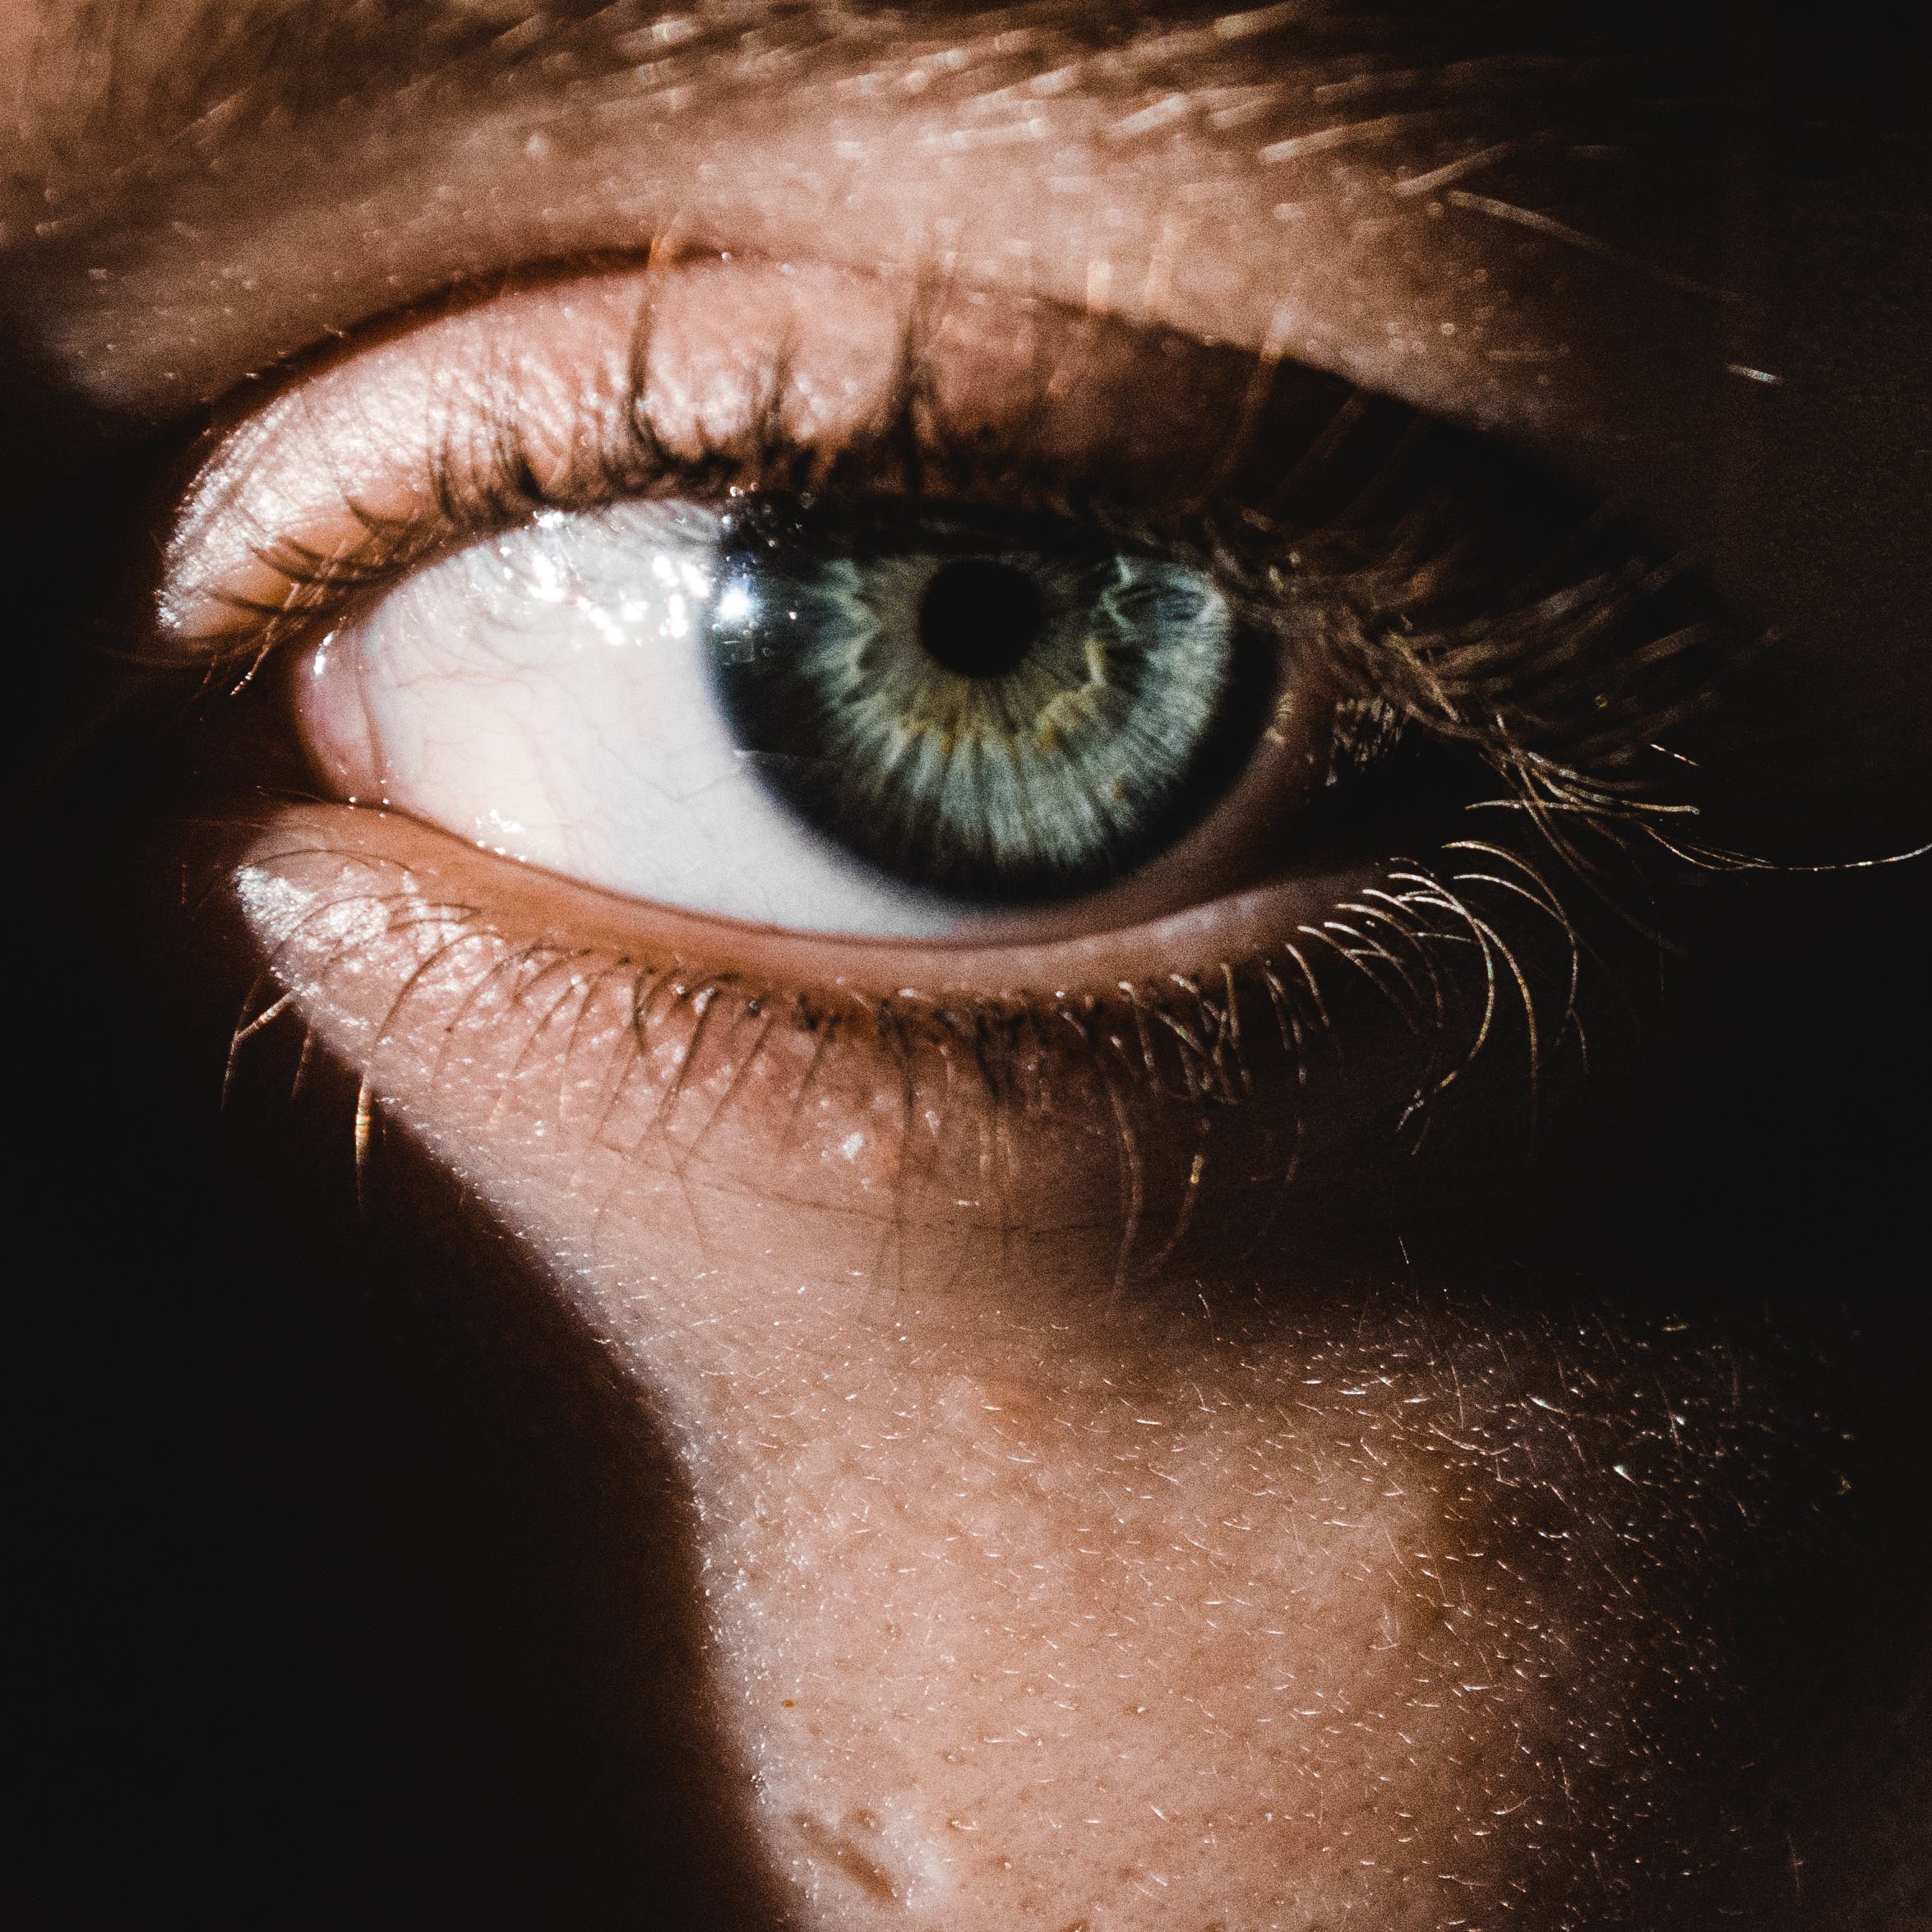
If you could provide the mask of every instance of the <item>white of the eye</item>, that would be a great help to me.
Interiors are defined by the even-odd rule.
[[[306,702],[307,728],[325,763],[358,773],[382,801],[507,856],[614,891],[668,906],[799,930],[900,937],[944,937],[964,924],[959,904],[885,878],[806,826],[760,783],[723,720],[712,694],[706,634],[719,563],[719,520],[701,506],[672,502],[621,504],[589,513],[547,512],[531,525],[479,543],[414,574],[321,650]],[[718,616],[728,623],[751,616],[752,592],[735,583],[719,594]]]

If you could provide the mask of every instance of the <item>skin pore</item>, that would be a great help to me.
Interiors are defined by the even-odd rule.
[[[1918,1736],[1870,1714],[1925,1675],[1902,1644],[1874,1689],[1855,1666],[1898,1582],[1863,1510],[1887,1441],[1860,1281],[1821,1280],[1807,1312],[1721,1241],[1671,1242],[1673,1205],[1616,1199],[1636,1157],[1596,1149],[1540,1181],[1400,1156],[1401,1189],[1380,1195],[1412,1052],[1332,973],[1339,1037],[1394,1085],[1324,1139],[1273,1221],[1250,1188],[1287,1139],[1267,1097],[1204,1128],[1184,1079],[1125,1096],[1082,1061],[996,1079],[944,1028],[896,1057],[853,1026],[793,1024],[781,993],[847,1019],[906,984],[903,962],[722,931],[511,865],[409,816],[259,797],[142,850],[150,873],[187,853],[200,1000],[301,1027],[347,1084],[332,1125],[371,1188],[372,1240],[474,1292],[503,1356],[546,1337],[565,1413],[596,1412],[651,1474],[599,1477],[612,1562],[578,1582],[621,1629],[594,1652],[659,1686],[622,1708],[665,1756],[609,1751],[661,1823],[648,1880],[616,1849],[597,1916],[650,1920],[646,1882],[746,1925],[1139,1928],[1906,1925]],[[1695,552],[1740,634],[1785,640],[1732,703],[1699,725],[1717,843],[1817,861],[1903,849],[1922,834],[1922,463],[1908,424],[1916,148],[1794,186],[1761,159],[1786,132],[1782,72],[1749,90],[1694,37],[1658,49],[1628,16],[1524,35],[1506,17],[1027,8],[694,14],[470,7],[237,18],[180,7],[9,9],[17,141],[0,224],[11,351],[49,488],[82,485],[211,409],[176,482],[437,327],[483,326],[559,282],[732,257],[962,289],[1309,366],[1470,428],[1623,511],[1658,555]],[[974,951],[909,981],[927,1010],[975,986],[1052,996],[1160,976],[1174,940],[1116,928],[1106,970]],[[1519,1015],[1444,1131],[1522,1144]],[[1492,884],[1484,908],[1561,1014],[1545,916]],[[1149,1153],[1133,1278],[1121,1267],[1123,1118]],[[164,552],[174,487],[144,538],[170,591],[217,566],[199,538]],[[1737,970],[1748,955],[1693,888],[1672,913]],[[1611,1148],[1648,1133],[1610,1056]],[[1549,1068],[1551,1104],[1581,1112],[1575,1054]],[[1827,1724],[1799,1693],[1820,1673],[1844,1689]],[[1817,1577],[1892,1577],[1842,1604]],[[935,1122],[909,1162],[904,1121]]]

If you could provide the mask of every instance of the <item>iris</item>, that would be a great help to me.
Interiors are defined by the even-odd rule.
[[[1186,562],[1107,543],[1082,526],[892,506],[753,499],[728,515],[710,620],[714,687],[733,734],[763,779],[816,829],[892,876],[971,899],[1011,902],[1070,895],[1117,878],[1186,831],[1236,770],[1266,706],[1237,701],[1251,674],[1231,604],[1209,573]]]

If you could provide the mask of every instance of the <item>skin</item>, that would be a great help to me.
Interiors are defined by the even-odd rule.
[[[1908,1614],[1924,1507],[1896,1412],[1901,1335],[1845,1228],[1880,1169],[1820,1170],[1782,1226],[1810,1230],[1799,1263],[1670,1190],[1673,1152],[1730,1130],[1741,1175],[1772,1138],[1749,1103],[1783,1007],[1772,942],[1809,922],[1883,935],[1910,886],[1834,881],[1754,915],[1724,892],[1675,909],[1706,962],[1684,997],[1731,1042],[1584,1099],[1547,1185],[1449,1163],[1366,1202],[1344,1186],[1352,1142],[1258,1246],[1185,1248],[1123,1296],[1100,1204],[1115,1182],[1110,1125],[1017,1124],[1012,1194],[969,1207],[987,1096],[968,1087],[924,1175],[908,1182],[881,1121],[899,1105],[881,1056],[841,1051],[799,1129],[806,1041],[699,1048],[688,1002],[638,1052],[620,961],[657,951],[714,974],[746,943],[506,866],[417,822],[340,807],[252,809],[213,841],[165,826],[115,878],[195,877],[180,983],[224,1016],[257,975],[344,1074],[384,1243],[501,1394],[506,1360],[542,1361],[517,1401],[575,1421],[562,1449],[591,1486],[578,1583],[619,1630],[585,1647],[638,1750],[579,1749],[578,1782],[608,1808],[587,1916],[648,1916],[655,1887],[747,1926],[1306,1927],[1910,1925],[1922,1829],[1924,1644]],[[128,15],[120,84],[146,112],[109,115],[60,59],[68,9],[15,7],[17,150],[0,239],[20,391],[78,489],[201,404],[237,422],[274,383],[293,395],[340,335],[459,281],[657,240],[864,271],[924,270],[1309,363],[1485,431],[1562,477],[1619,497],[1661,548],[1697,548],[1742,630],[1786,640],[1701,731],[1724,841],[1809,861],[1900,852],[1923,834],[1922,467],[1910,404],[1923,160],[1907,148],[1803,186],[1737,161],[1784,138],[1786,95],[1736,143],[1615,132],[1657,77],[1456,90],[1437,121],[1333,95],[1338,47],[1284,21],[1138,23],[1122,53],[1084,62],[1093,12],[857,28],[797,69],[673,28],[613,54],[594,23],[576,69],[543,65],[540,38],[461,58],[422,9],[325,113],[276,80],[180,95],[192,7]],[[1797,941],[1820,1061],[1792,1090],[1884,1122],[1884,1078],[1838,1070],[1853,975],[1829,945]],[[756,967],[776,987],[822,985],[825,960],[765,935]],[[1437,65],[1483,48],[1453,20],[1413,58]],[[1502,1074],[1468,1102],[1477,1140],[1512,1092]],[[1412,181],[1507,145],[1495,162],[1412,192]],[[127,927],[175,927],[131,885]],[[1558,206],[1566,235],[1508,214]],[[1903,1068],[1924,1022],[1897,1016]]]

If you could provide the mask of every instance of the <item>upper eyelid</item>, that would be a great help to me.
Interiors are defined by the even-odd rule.
[[[744,261],[732,298],[791,306],[777,326],[746,330],[758,367],[741,369],[710,403],[689,395],[693,358],[661,356],[651,317],[652,293],[689,272],[733,263],[728,253],[663,270],[645,264],[534,270],[522,284],[379,324],[369,341],[332,345],[317,367],[284,372],[269,395],[215,441],[186,490],[169,537],[158,603],[164,639],[192,651],[220,638],[227,608],[251,608],[258,599],[233,587],[252,575],[257,591],[270,594],[279,572],[271,554],[327,559],[301,536],[303,518],[349,508],[366,534],[448,512],[436,491],[465,500],[456,537],[483,533],[496,512],[481,497],[524,465],[539,470],[534,498],[503,506],[506,521],[564,494],[586,436],[690,456],[757,435],[760,409],[777,412],[784,438],[799,448],[852,439],[905,403],[896,390],[923,378],[937,340],[968,318],[975,293],[831,269]],[[1005,303],[996,326],[1089,330],[1050,368],[1023,357],[1025,407],[1051,400],[1072,362],[1090,386],[1101,344],[1118,360],[1130,326],[1033,303]],[[1155,389],[1138,398],[1143,445],[1182,432],[1173,397]],[[1250,363],[1240,352],[1195,346],[1191,363],[1217,359],[1216,381]],[[659,379],[668,360],[687,393],[665,397]],[[1347,386],[1309,371],[1302,380],[1343,394]],[[293,481],[305,457],[333,465]],[[716,344],[698,349],[719,374]],[[532,396],[532,385],[571,393]]]
[[[636,467],[654,437],[682,438],[696,458],[760,433],[760,384],[811,374],[785,405],[802,415],[792,441],[873,434],[908,369],[943,341],[949,318],[999,331],[1049,319],[1088,344],[1097,367],[1115,349],[1143,395],[1167,406],[1169,434],[1209,469],[1241,438],[1241,404],[1255,376],[1306,384],[1308,449],[1284,459],[1290,473],[1304,472],[1353,409],[1373,404],[1339,379],[1177,341],[1168,375],[1211,363],[1222,405],[1204,439],[1184,382],[1146,383],[1145,358],[1164,340],[1037,303],[976,307],[973,293],[782,265],[742,263],[729,271],[740,299],[777,301],[778,316],[723,332],[751,363],[722,386],[735,421],[706,420],[702,396],[655,395],[658,356],[652,291],[696,286],[727,260],[575,279],[515,291],[330,359],[234,432],[198,479],[169,544],[160,609],[163,646],[177,659],[260,652],[340,617],[350,594],[371,594],[429,555],[560,501],[574,507],[651,489]],[[1505,601],[1409,639],[1404,600],[1421,581],[1413,557],[1389,581],[1310,579],[1349,636],[1339,657],[1324,643],[1327,668],[1366,696],[1391,699],[1433,735],[1469,742],[1519,790],[1555,813],[1675,808],[1681,774],[1646,757],[1641,779],[1627,768],[1645,744],[1700,700],[1716,663],[1708,614],[1671,615],[1675,576],[1578,505],[1574,529],[1557,529],[1553,559],[1537,554],[1488,593]],[[1548,514],[1508,482],[1509,464],[1465,432],[1461,437],[1468,530]],[[1052,439],[1038,420],[1061,370],[1019,355],[1010,369],[1008,437]],[[827,381],[826,344],[861,372],[842,391]],[[502,398],[490,376],[496,372],[548,395]],[[372,403],[372,368],[400,385]],[[1379,603],[1384,613],[1358,636],[1351,629]],[[657,396],[640,440],[637,418],[647,393]],[[1417,432],[1428,418],[1389,404]]]
[[[1525,233],[1453,207],[1441,223],[1397,183],[1497,143],[1499,118],[1546,129],[1578,80],[1588,115],[1624,111],[1575,60],[1498,61],[1454,25],[1422,63],[1378,30],[1260,14],[1269,32],[1218,34],[1215,7],[1099,25],[1049,6],[1014,11],[1057,24],[1035,61],[1075,83],[1025,99],[1075,145],[1072,163],[1121,214],[1103,244],[1086,215],[1060,220],[1058,146],[993,152],[964,179],[941,165],[953,123],[996,104],[982,65],[939,60],[931,90],[902,94],[893,76],[923,53],[973,47],[989,22],[976,10],[947,9],[937,21],[841,16],[839,42],[793,86],[705,89],[668,121],[653,120],[649,87],[597,88],[598,62],[550,72],[529,90],[464,85],[493,75],[495,57],[409,104],[409,140],[358,143],[358,113],[380,114],[386,91],[332,81],[326,144],[304,146],[299,116],[219,176],[202,165],[250,127],[254,96],[224,87],[220,112],[127,173],[141,199],[121,210],[86,193],[64,194],[49,244],[21,257],[44,354],[103,414],[157,423],[317,340],[461,277],[490,277],[531,256],[624,246],[654,230],[903,269],[955,247],[980,284],[1148,317],[1256,348],[1280,340],[1301,357],[1446,415],[1523,434],[1557,467],[1603,477],[1604,398],[1592,399],[1581,311],[1596,308],[1595,292],[1546,314],[1538,290],[1585,261],[1546,239],[1527,274],[1504,265],[1525,253]],[[1149,102],[1185,99],[1229,76],[1215,64],[1237,52],[1265,83],[1278,111],[1227,134],[1183,120],[1184,155],[1162,159],[1168,139],[1113,138]],[[875,196],[840,229],[838,193],[824,210],[760,188],[834,132],[862,136],[875,182],[908,175],[908,196]],[[1265,166],[1256,155],[1345,124],[1380,124],[1386,104],[1354,96],[1372,70],[1410,107],[1421,71],[1442,94],[1449,122],[1415,145],[1352,146]],[[1556,178],[1511,194],[1589,224],[1605,168],[1592,162],[1590,183]],[[714,152],[744,177],[715,210],[703,181]],[[741,14],[731,10],[705,53],[729,68]],[[548,94],[583,81],[590,111],[562,118]],[[1176,284],[1159,266],[1172,231],[1183,261],[1207,264]],[[1315,234],[1275,219],[1283,195],[1320,218]],[[492,183],[483,196],[451,196],[451,166]],[[1476,293],[1467,271],[1483,248],[1497,286]],[[1611,396],[1611,443],[1625,449],[1628,427]],[[507,67],[534,76],[545,39]],[[1352,90],[1339,104],[1318,97],[1340,74]],[[555,156],[534,164],[523,150],[533,137]],[[1217,49],[1208,74],[1191,53]],[[799,13],[782,37],[811,29]],[[301,34],[277,46],[300,58]]]
[[[541,314],[552,292],[542,278],[533,289],[492,293],[440,315],[415,308],[360,339],[330,344],[319,366],[283,371],[266,401],[247,395],[248,414],[232,428],[215,429],[178,506],[166,541],[155,607],[163,640],[176,652],[203,652],[228,629],[221,612],[245,607],[251,599],[236,585],[248,580],[271,599],[281,573],[269,559],[289,542],[301,547],[303,521],[351,509],[370,525],[432,515],[436,507],[426,489],[450,427],[487,421],[487,392],[476,377],[475,357],[513,334],[520,307]],[[386,423],[370,415],[366,399],[386,373],[393,384]],[[605,340],[629,343],[631,311],[610,315]],[[582,284],[587,302],[609,301],[594,276]],[[303,462],[330,458],[330,470],[303,474]]]
[[[720,253],[659,266],[651,259],[534,266],[505,288],[456,287],[444,301],[413,306],[240,391],[215,409],[173,508],[155,603],[165,646],[199,655],[233,627],[223,613],[258,612],[283,577],[278,555],[305,580],[338,559],[351,571],[411,524],[446,520],[460,540],[567,498],[579,469],[605,488],[618,444],[649,453],[646,487],[668,458],[714,455],[770,430],[799,451],[905,430],[915,413],[956,444],[982,438],[1001,464],[1083,481],[1098,509],[1139,478],[1143,499],[1204,501],[1255,455],[1273,484],[1302,491],[1360,432],[1364,409],[1424,429],[1426,414],[1315,367],[1052,303],[955,286],[947,276],[898,277]],[[719,344],[701,344],[696,358],[660,354],[655,293],[733,263],[732,332],[750,345],[750,363],[708,403],[689,394],[693,377],[718,374]],[[336,518],[344,548],[310,544],[302,526],[319,513]],[[580,460],[596,437],[608,446],[604,468]],[[663,395],[665,365],[685,393]]]

